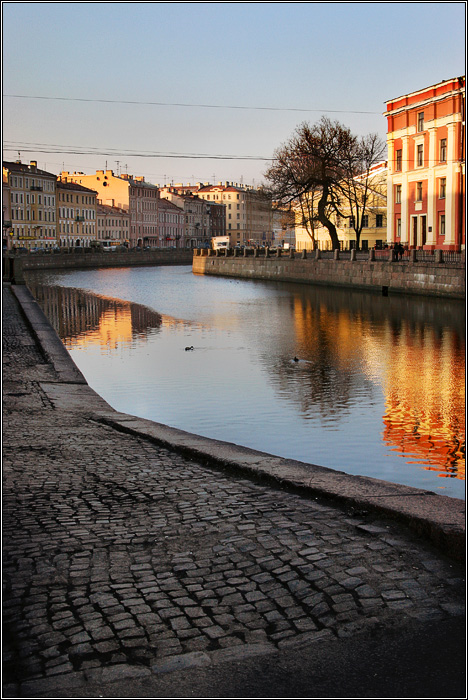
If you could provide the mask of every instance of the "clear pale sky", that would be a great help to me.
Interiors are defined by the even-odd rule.
[[[58,174],[62,169],[90,173],[103,168],[143,176],[151,183],[225,181],[259,185],[269,162],[275,148],[286,142],[300,123],[318,121],[324,112],[359,134],[374,132],[386,137],[385,101],[466,73],[465,2],[326,2],[215,2],[182,3],[174,2],[133,3],[103,2],[3,2],[3,139],[5,160],[37,160],[39,167]],[[231,158],[204,158],[200,155],[227,156]]]

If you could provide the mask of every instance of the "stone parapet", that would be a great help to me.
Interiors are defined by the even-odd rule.
[[[315,258],[235,257],[206,258],[194,255],[192,265],[193,273],[275,281],[280,281],[371,290],[382,294],[395,293],[413,294],[461,299],[465,299],[465,266],[461,264],[437,264],[425,262],[402,262],[386,260],[351,260]]]
[[[192,261],[193,253],[192,249],[163,249],[159,250],[152,250],[112,252],[94,252],[90,250],[70,253],[28,254],[21,255],[7,254],[3,256],[3,276],[5,281],[12,281],[18,283],[24,283],[23,273],[29,270],[52,269],[75,269],[107,267],[127,267],[153,265],[189,265]]]

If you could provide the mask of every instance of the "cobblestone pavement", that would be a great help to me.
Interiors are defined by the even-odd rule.
[[[15,301],[7,287],[3,296],[4,449],[3,466],[4,624],[4,681],[11,694],[20,687],[23,697],[44,680],[73,678],[78,682],[100,678],[115,679],[226,658],[230,655],[288,649],[306,641],[350,637],[362,630],[398,622],[407,616],[419,620],[438,620],[464,614],[463,567],[447,559],[396,525],[363,514],[346,512],[329,504],[267,487],[211,469],[136,437],[122,434],[77,411],[56,411],[40,384],[56,378],[15,310]]]

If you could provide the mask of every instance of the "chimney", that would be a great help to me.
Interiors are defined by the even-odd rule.
[[[37,161],[30,161],[30,168],[34,173],[37,169]]]

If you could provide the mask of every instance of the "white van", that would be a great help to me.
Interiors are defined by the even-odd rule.
[[[101,244],[103,248],[104,251],[115,251],[117,247],[115,241],[102,241]]]
[[[230,245],[230,237],[228,236],[218,236],[216,237],[212,237],[211,242],[213,251],[214,250],[229,249]]]

